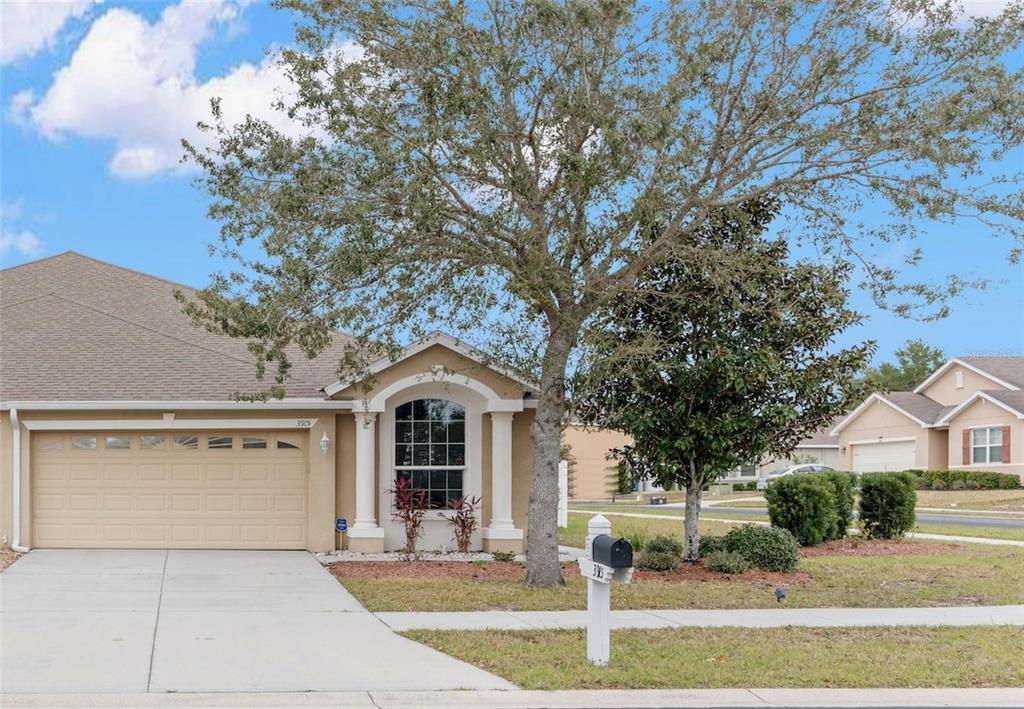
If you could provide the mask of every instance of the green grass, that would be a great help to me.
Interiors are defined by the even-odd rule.
[[[921,490],[917,491],[918,507],[948,508],[953,509],[1010,511],[1024,513],[1024,488],[1015,490],[967,490],[953,491]]]
[[[924,523],[915,526],[915,531],[938,534],[1012,540],[1019,541],[1024,541],[1024,528],[983,527],[949,524]]]
[[[612,632],[610,667],[593,667],[586,659],[586,636],[583,630],[517,631],[411,631],[404,635],[500,676],[525,689],[690,688],[848,687],[853,688],[896,687],[1012,687],[1024,684],[1024,629],[1001,626],[953,627],[782,628],[778,629],[696,628],[654,630],[623,630]]]
[[[1024,603],[1024,549],[966,546],[940,553],[881,556],[821,556],[801,560],[800,574],[778,578],[709,576],[694,580],[666,577],[637,577],[632,584],[616,586],[611,601],[616,609],[654,609],[677,608],[716,609],[777,607],[773,591],[780,581],[787,587],[787,607],[914,607],[1017,604]],[[525,569],[519,578],[452,578],[441,575],[391,576],[383,578],[352,577],[342,582],[370,611],[568,610],[586,608],[586,588],[575,564],[564,566],[565,587],[536,589],[525,586]]]
[[[670,518],[666,520],[626,517],[608,513],[614,534],[623,534],[631,528],[643,528],[651,536],[657,534],[667,534],[683,540],[683,522],[680,511],[676,510],[673,515],[658,515]],[[591,515],[572,513],[568,515],[569,526],[559,530],[559,544],[581,548],[587,535],[587,526]],[[700,526],[702,534],[722,535],[734,526],[727,523],[706,522],[701,521]]]

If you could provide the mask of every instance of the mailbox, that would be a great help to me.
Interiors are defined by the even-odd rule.
[[[624,539],[613,539],[610,535],[601,534],[594,538],[592,544],[592,559],[595,563],[614,568],[629,568],[633,566],[633,551],[630,543]]]

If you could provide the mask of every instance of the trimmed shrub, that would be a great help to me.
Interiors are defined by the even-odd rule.
[[[720,573],[731,574],[740,574],[750,569],[750,563],[745,557],[738,553],[725,551],[716,551],[708,555],[705,565],[709,570]]]
[[[909,474],[874,473],[861,475],[860,518],[866,535],[873,538],[891,538],[902,535],[914,527],[916,518],[915,514],[916,496],[913,477]]]
[[[966,489],[966,481],[962,480],[954,480],[950,485],[950,490],[962,490]]]
[[[766,571],[781,572],[793,572],[799,563],[800,548],[796,538],[787,530],[777,527],[768,527],[746,524],[732,529],[722,539],[727,551],[740,554],[753,566]]]
[[[678,539],[669,535],[655,535],[648,540],[642,550],[654,553],[659,553],[670,554],[680,558],[683,552],[683,543]]]
[[[725,551],[724,537],[720,536],[707,535],[707,536],[702,535],[699,540],[698,553],[701,558],[708,556],[714,552]]]
[[[679,555],[670,553],[644,550],[636,557],[635,564],[636,568],[643,570],[660,571],[670,571],[675,569],[681,561]]]
[[[772,526],[789,530],[802,546],[816,545],[831,537],[837,525],[836,502],[833,486],[829,479],[821,475],[788,475],[778,479],[767,488],[765,495],[768,505],[768,513]]]
[[[836,517],[835,522],[826,539],[844,539],[853,520],[854,499],[858,481],[856,474],[841,472],[825,472],[818,474],[828,480],[832,487],[834,498],[834,509]]]
[[[942,479],[937,478],[930,481],[930,488],[934,490],[946,490],[948,486],[946,482]]]
[[[1018,489],[1022,487],[1020,476],[1015,474],[976,470],[960,469],[956,470],[910,470],[904,472],[913,476],[917,489],[950,489],[955,481],[962,481],[965,485],[965,489]],[[976,484],[976,488],[967,487]]]

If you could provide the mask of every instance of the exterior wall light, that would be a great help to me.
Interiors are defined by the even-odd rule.
[[[330,445],[330,440],[326,432],[324,432],[321,439],[319,443],[320,447],[322,453],[326,455]]]

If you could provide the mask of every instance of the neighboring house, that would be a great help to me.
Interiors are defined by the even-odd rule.
[[[394,362],[383,357],[372,364],[373,384],[365,391],[358,382],[336,381],[337,360],[347,339],[341,334],[313,361],[296,352],[285,398],[263,402],[238,402],[233,394],[263,389],[244,341],[216,335],[194,326],[171,295],[179,285],[70,252],[0,271],[0,540],[4,546],[31,547],[207,548],[331,550],[342,547],[369,552],[402,547],[402,526],[393,519],[389,490],[397,476],[408,477],[428,493],[431,503],[421,548],[454,546],[444,507],[458,495],[481,496],[481,530],[473,537],[476,549],[522,551],[532,466],[531,424],[535,406],[534,385],[512,373],[486,364],[486,358],[447,335],[435,334],[408,347]],[[345,534],[335,532],[338,518],[348,521]]]
[[[729,475],[724,482],[736,482],[753,480],[762,476],[767,473],[777,469],[805,463],[817,463],[837,469],[841,468],[841,458],[839,450],[838,436],[832,435],[830,426],[818,430],[799,443],[791,454],[784,458],[773,459],[769,458],[754,466],[745,466]]]
[[[592,426],[572,423],[566,426],[563,432],[563,444],[568,448],[573,459],[572,472],[571,498],[581,500],[610,498],[615,491],[617,475],[616,461],[607,459],[611,451],[629,444],[632,438],[619,432]]]
[[[1020,474],[1024,479],[1024,357],[963,357],[951,359],[912,391],[873,394],[833,428],[832,433],[838,437],[842,468],[859,472],[916,469],[970,468]]]

